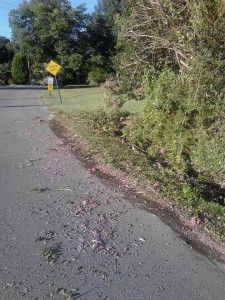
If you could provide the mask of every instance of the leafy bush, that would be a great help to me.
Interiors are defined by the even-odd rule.
[[[45,67],[43,63],[38,63],[40,62],[33,61],[32,63],[29,71],[30,79],[31,84],[46,85],[47,83],[47,79],[49,75],[49,73],[45,71]]]
[[[109,73],[108,72],[103,69],[105,68],[98,67],[94,67],[88,74],[88,82],[91,84],[96,84],[98,85],[104,82],[105,82],[105,80],[109,77]]]
[[[3,63],[5,64],[0,64],[0,85],[5,85],[9,84],[9,81],[11,77],[11,64],[9,63]]]
[[[127,16],[123,16],[121,20],[121,30],[119,36],[119,42],[122,52],[118,56],[118,71],[120,75],[120,79],[132,91],[131,85],[134,81],[144,88],[144,96],[148,100],[144,115],[132,128],[126,128],[123,133],[124,137],[134,145],[138,146],[151,157],[162,161],[169,165],[180,174],[193,175],[202,175],[210,181],[224,186],[224,170],[225,155],[224,151],[225,143],[222,131],[224,127],[224,95],[225,41],[223,37],[225,30],[225,2],[221,0],[178,1],[166,0],[160,6],[158,2],[146,1],[140,6],[138,2],[127,0],[130,5],[132,13]],[[135,84],[135,90],[139,87]]]
[[[124,126],[124,121],[129,117],[130,113],[127,111],[121,111],[120,109],[116,108],[115,109],[107,110],[99,110],[90,114],[90,115],[86,116],[89,120],[89,122],[92,126],[95,130],[96,129],[102,133],[107,133],[115,135],[121,135],[122,129]]]
[[[28,70],[27,64],[26,57],[19,52],[17,52],[14,56],[12,63],[12,67],[11,71],[12,73],[12,77],[13,81],[17,84],[24,84],[28,82],[29,75]]]
[[[137,122],[132,128],[126,128],[123,135],[132,143],[140,147],[152,157],[164,161],[180,173],[185,173],[189,175],[196,171],[199,174],[203,174],[210,180],[219,184],[224,184],[225,148],[223,115],[224,111],[224,92],[223,80],[221,74],[221,67],[217,67],[215,63],[211,66],[204,60],[201,62],[194,62],[187,75],[182,75],[168,68],[160,72],[153,68],[147,70],[143,80],[143,84],[145,88],[145,96],[148,101],[146,105],[144,117]]]
[[[214,182],[219,184],[224,187],[225,185],[225,155],[224,151],[225,147],[225,134],[224,136],[225,129],[224,122],[216,122],[207,130],[201,126],[196,132],[197,140],[190,157],[194,168],[198,173],[203,175]]]

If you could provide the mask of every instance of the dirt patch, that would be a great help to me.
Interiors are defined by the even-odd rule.
[[[69,127],[61,123],[55,118],[50,121],[49,124],[53,132],[62,140],[64,145],[70,145],[73,153],[83,164],[88,169],[104,182],[104,184],[109,185],[116,190],[125,193],[127,199],[131,202],[133,206],[138,207],[152,213],[161,219],[166,224],[172,228],[185,242],[198,251],[202,253],[211,259],[225,263],[225,244],[205,228],[204,223],[193,222],[185,216],[184,211],[177,206],[163,199],[152,186],[139,184],[136,179],[129,175],[105,165],[101,161],[101,160],[96,154],[87,156],[88,146],[80,137],[71,134]]]

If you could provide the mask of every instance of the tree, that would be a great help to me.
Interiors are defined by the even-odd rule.
[[[109,73],[113,72],[113,64],[112,59],[116,52],[116,39],[112,32],[111,27],[108,26],[107,21],[102,15],[93,14],[90,22],[86,29],[85,36],[86,52],[85,56],[87,57],[89,64],[89,72],[91,72],[93,78],[93,74],[99,74],[99,78],[103,78],[99,81],[105,81],[102,79],[107,77],[106,75],[107,73],[109,77]],[[104,76],[101,76],[100,73],[104,74]],[[98,82],[97,77],[95,82]]]
[[[104,82],[110,74],[114,73],[114,64],[113,60],[117,52],[116,48],[117,40],[117,27],[116,22],[117,14],[119,14],[120,10],[121,1],[103,0],[99,0],[94,12],[90,17],[90,21],[83,36],[83,40],[86,47],[86,53],[84,53],[84,57],[88,60],[88,81],[98,83]]]
[[[10,25],[12,29],[12,34],[14,42],[18,44],[21,52],[26,55],[30,54],[31,60],[42,64],[47,62],[51,59],[55,60],[63,66],[69,66],[70,55],[76,54],[79,46],[79,41],[80,35],[86,26],[89,17],[85,13],[85,6],[81,5],[74,9],[67,0],[47,0],[43,1],[37,0],[30,0],[32,1],[22,3],[17,10],[12,10],[9,15]],[[64,73],[64,78],[67,76]]]
[[[28,82],[29,72],[28,74],[27,60],[25,56],[20,52],[17,52],[14,56],[12,63],[12,67],[11,71],[13,80],[16,84],[24,84]]]
[[[80,6],[76,9],[73,9],[67,0],[47,0],[43,1],[37,0],[32,0],[29,2],[23,2],[17,10],[12,10],[9,15],[10,25],[12,28],[13,40],[19,44],[22,51],[30,51],[32,54],[54,59],[60,54],[65,52],[67,48],[71,52],[74,50],[79,33],[85,26],[85,17],[84,13],[85,9],[84,6]]]
[[[12,44],[9,39],[3,36],[0,36],[0,64],[7,63],[11,61],[12,61],[13,55],[14,57],[14,52]]]
[[[7,38],[3,36],[0,36],[0,85],[3,85],[8,84],[9,80],[11,76],[11,64],[14,54],[14,47],[11,41]]]
[[[123,1],[121,0],[98,0],[98,4],[96,8],[96,13],[99,15],[105,16],[106,19],[109,26],[110,26],[112,30],[115,30],[116,26],[116,22],[115,22],[117,17],[122,14],[123,6]]]

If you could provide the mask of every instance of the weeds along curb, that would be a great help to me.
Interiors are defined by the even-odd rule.
[[[174,177],[170,180],[166,177],[165,183],[157,181],[159,178],[157,173],[158,169],[150,165],[145,156],[133,150],[129,147],[117,137],[103,134],[89,126],[88,120],[71,117],[61,114],[51,121],[51,126],[55,133],[68,142],[72,144],[75,149],[75,153],[93,173],[104,178],[108,176],[111,184],[116,180],[116,186],[124,189],[130,193],[134,192],[135,203],[138,198],[144,198],[141,205],[144,209],[148,209],[148,202],[156,203],[160,209],[149,209],[175,230],[190,244],[195,248],[219,259],[225,262],[224,232],[218,224],[218,222],[212,222],[215,220],[200,219],[196,214],[196,208],[189,203],[190,199],[187,202],[183,194],[183,185],[177,183]],[[224,221],[221,217],[220,224]],[[138,163],[132,164],[138,160]],[[174,218],[177,220],[173,223]],[[189,191],[188,187],[186,193]]]

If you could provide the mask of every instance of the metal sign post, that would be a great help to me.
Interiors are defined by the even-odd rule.
[[[62,104],[62,100],[61,95],[58,84],[57,78],[55,75],[55,79],[57,88],[58,91],[61,104]]]

